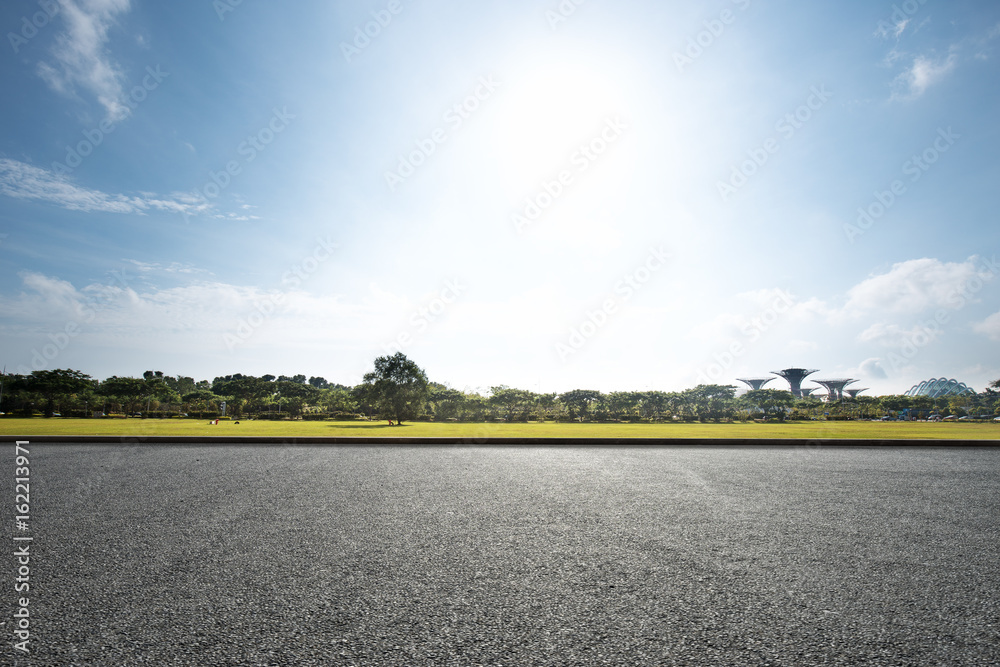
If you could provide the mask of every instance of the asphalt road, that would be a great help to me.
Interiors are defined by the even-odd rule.
[[[36,445],[30,446],[31,506],[30,651],[27,657],[13,649],[15,544],[8,537],[1,664],[57,665],[1000,665],[1000,448],[431,447]],[[13,443],[3,445],[3,519],[13,526]]]

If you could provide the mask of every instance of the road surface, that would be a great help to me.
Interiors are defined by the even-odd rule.
[[[29,444],[31,505],[29,531],[14,529],[14,446],[10,443],[0,487],[12,536],[30,536],[30,655],[14,649],[16,557],[8,555],[4,657],[29,665],[990,665],[1000,661],[1000,448],[669,447],[311,446]]]

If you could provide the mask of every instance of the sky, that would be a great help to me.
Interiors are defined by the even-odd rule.
[[[628,0],[295,2],[248,0],[11,0],[0,7],[2,99],[0,107],[0,361],[9,373],[71,367],[99,379],[156,370],[203,380],[230,373],[319,376],[349,386],[360,382],[377,357],[402,351],[437,382],[481,393],[496,384],[549,393],[575,389],[676,391],[704,383],[733,384],[792,366],[818,370],[811,379],[853,378],[871,394],[900,393],[928,377],[953,377],[980,391],[1000,376],[1000,293],[996,196],[1000,173],[1000,4],[969,0],[843,1],[720,0],[700,3]]]

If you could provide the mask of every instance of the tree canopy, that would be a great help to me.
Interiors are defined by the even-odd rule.
[[[45,415],[49,417],[53,416],[55,398],[60,395],[77,393],[90,387],[90,376],[79,371],[67,369],[56,369],[54,370],[35,370],[21,380],[19,386],[27,391],[39,394],[46,400]]]
[[[367,396],[377,406],[382,414],[394,418],[399,424],[404,419],[412,419],[416,417],[429,392],[427,376],[421,368],[400,351],[394,355],[375,358],[373,371],[364,375],[364,384],[368,386]]]
[[[569,407],[572,416],[582,419],[588,414],[588,410],[590,406],[601,398],[601,392],[594,390],[585,390],[577,389],[562,394],[557,398]]]
[[[574,390],[560,394],[542,394],[505,385],[492,386],[484,395],[470,388],[462,390],[428,380],[425,372],[401,353],[376,360],[374,369],[361,384],[351,387],[331,382],[322,377],[300,374],[288,376],[231,374],[210,382],[148,369],[139,377],[111,377],[101,382],[81,372],[67,369],[37,370],[27,375],[0,374],[0,410],[12,415],[89,416],[96,412],[132,415],[141,410],[142,416],[209,416],[224,414],[272,419],[352,419],[359,413],[397,420],[504,421],[716,421],[764,416],[786,419],[863,419],[880,418],[921,419],[952,414],[984,418],[1000,415],[1000,380],[994,381],[981,393],[943,396],[867,395],[825,401],[815,396],[796,398],[783,389],[750,390],[738,398],[732,385],[701,385],[680,391],[618,391]]]
[[[783,420],[787,412],[795,402],[795,396],[789,391],[763,388],[746,392],[739,400],[740,404],[750,409],[751,413],[758,411],[764,414],[765,418],[776,417]]]

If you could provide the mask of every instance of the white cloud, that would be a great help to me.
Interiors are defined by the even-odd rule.
[[[910,67],[904,72],[897,76],[893,83],[893,99],[902,100],[913,100],[923,95],[927,89],[943,80],[956,67],[958,59],[956,54],[952,52],[943,60],[936,61],[924,56],[917,56]]]
[[[894,66],[896,62],[905,57],[905,54],[899,50],[893,47],[887,54],[883,60],[883,64],[888,67]]]
[[[138,271],[144,273],[188,274],[206,273],[211,274],[208,270],[195,267],[191,265],[178,262],[172,262],[169,264],[164,264],[156,262],[145,262],[133,259],[123,259],[122,261],[129,263]]]
[[[911,19],[902,19],[894,23],[880,22],[875,34],[884,39],[891,37],[898,39],[905,30]]]
[[[877,313],[918,314],[932,308],[957,308],[965,302],[960,296],[966,293],[969,284],[978,280],[989,279],[989,275],[978,272],[976,256],[962,262],[945,262],[931,258],[914,259],[894,264],[888,272],[870,277],[848,290],[846,305],[833,317],[846,316],[855,317]]]
[[[281,348],[321,349],[330,344],[330,332],[335,331],[341,344],[370,345],[373,331],[391,331],[395,325],[394,296],[375,293],[350,303],[338,295],[314,295],[298,290],[285,291],[204,281],[168,288],[140,285],[123,274],[80,288],[60,279],[33,272],[22,275],[23,292],[14,296],[0,295],[0,311],[4,314],[2,330],[9,336],[30,338],[40,332],[65,330],[67,324],[76,323],[81,333],[99,345],[113,345],[146,350],[153,339],[158,346],[176,353],[196,344],[199,353],[220,354]],[[236,338],[234,344],[227,343],[227,336]]]
[[[69,210],[89,212],[105,212],[142,215],[148,210],[152,209],[181,214],[196,215],[210,210],[213,206],[204,199],[188,193],[179,193],[166,197],[146,193],[134,197],[118,194],[111,194],[78,186],[66,178],[42,168],[7,158],[0,158],[0,193],[10,197],[48,202]]]
[[[933,328],[918,324],[908,328],[895,324],[880,323],[872,324],[857,337],[863,342],[869,342],[898,349],[907,343],[916,340],[931,342],[941,335],[941,330],[938,326]]]
[[[735,340],[757,339],[767,332],[771,332],[790,320],[801,317],[808,309],[789,292],[781,289],[761,289],[737,294],[708,320],[689,326],[687,330],[689,340],[701,343],[711,342],[715,345],[726,345]]]
[[[868,378],[883,379],[887,379],[888,375],[884,368],[882,367],[881,362],[878,358],[869,358],[862,362],[859,367],[859,370],[864,377]]]
[[[977,323],[972,327],[974,331],[988,336],[991,340],[1000,341],[1000,311],[991,315],[981,322]]]
[[[59,14],[65,24],[65,30],[57,35],[51,54],[54,63],[40,62],[37,69],[39,74],[53,90],[68,96],[75,96],[78,90],[82,90],[94,96],[105,110],[106,119],[117,122],[130,115],[129,107],[125,105],[122,84],[123,75],[118,66],[107,51],[108,31],[114,24],[117,15],[130,10],[130,0],[59,0],[62,10]]]

